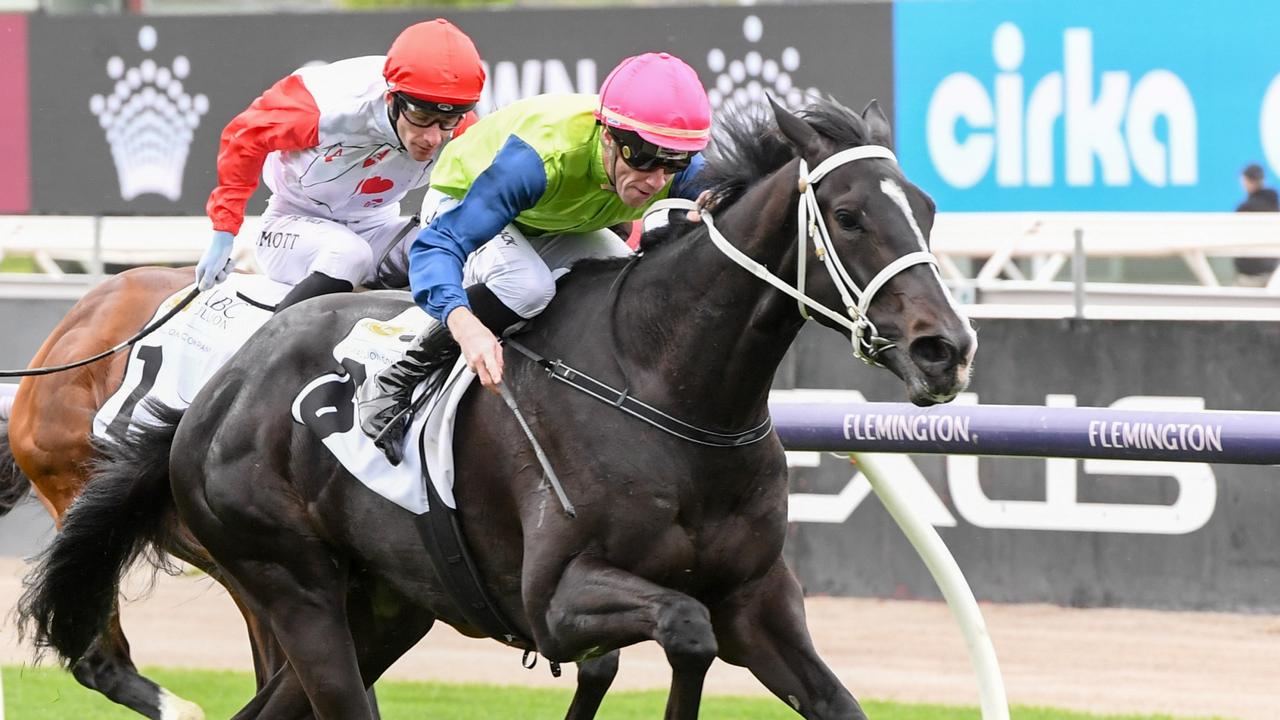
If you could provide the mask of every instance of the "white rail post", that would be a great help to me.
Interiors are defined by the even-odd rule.
[[[88,269],[89,274],[100,277],[104,274],[103,245],[103,217],[100,215],[95,215],[93,221],[93,230],[91,254]]]
[[[1083,238],[1084,233],[1082,228],[1077,227],[1073,234],[1073,248],[1071,274],[1072,278],[1074,318],[1079,321],[1084,319],[1085,290],[1087,259]]]
[[[883,504],[920,555],[939,587],[963,634],[972,664],[978,677],[982,720],[1009,720],[1008,700],[992,642],[974,595],[953,557],[932,525],[918,516],[884,471],[876,454],[849,453]]]

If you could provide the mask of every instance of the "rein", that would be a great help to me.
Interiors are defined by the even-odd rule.
[[[60,365],[18,370],[0,370],[0,377],[22,377],[48,375],[84,366],[105,358],[133,345],[160,327],[191,303],[200,293],[199,286],[194,286],[189,293],[163,316],[146,326],[135,335],[108,349],[92,356],[76,361]]]
[[[566,364],[561,360],[549,360],[509,336],[504,342],[542,368],[554,379],[566,384],[676,437],[696,444],[724,448],[733,448],[752,444],[766,438],[773,429],[771,417],[766,416],[765,420],[754,428],[734,433],[722,433],[701,428],[684,422],[630,396],[629,389],[619,390]]]

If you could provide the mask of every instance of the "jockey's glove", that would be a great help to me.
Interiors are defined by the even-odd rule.
[[[215,231],[211,243],[204,253],[196,268],[196,276],[200,291],[206,290],[223,281],[228,277],[234,265],[231,257],[234,235],[225,231]]]

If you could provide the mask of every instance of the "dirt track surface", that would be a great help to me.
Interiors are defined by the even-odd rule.
[[[1015,704],[1056,706],[1097,712],[1132,712],[1270,720],[1280,719],[1280,616],[1067,609],[1044,605],[984,605],[982,609],[996,648],[1010,699]],[[857,697],[978,705],[976,685],[961,636],[946,606],[941,603],[818,598],[808,602],[809,623],[820,653]],[[125,606],[123,621],[139,664],[247,670],[251,668],[243,626],[233,605],[219,586],[202,576],[161,577],[152,595]],[[467,639],[441,624],[387,673],[391,678],[572,687],[571,667],[560,680],[551,678],[543,662],[532,672],[519,668],[520,654],[493,642]],[[615,689],[665,688],[670,674],[659,647],[650,642],[624,651]],[[0,661],[8,665],[31,662],[32,650],[17,643],[10,612],[21,590],[22,561],[0,557],[0,598],[7,613],[0,637]],[[707,680],[708,694],[765,694],[761,685],[744,670],[716,662]],[[144,584],[133,582],[128,593],[134,598]]]

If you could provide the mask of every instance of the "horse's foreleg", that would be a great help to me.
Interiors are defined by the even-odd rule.
[[[545,624],[535,623],[535,637],[543,654],[552,660],[569,661],[601,648],[617,648],[648,639],[656,641],[662,647],[674,672],[665,717],[671,720],[697,718],[705,675],[716,655],[717,647],[707,608],[692,597],[663,587],[620,569],[581,556],[570,563],[562,575],[543,613],[531,607],[530,617],[543,616]]]
[[[763,577],[738,589],[735,593],[711,609],[722,660],[746,667],[771,691],[807,719],[866,719],[865,715],[854,698],[817,654],[805,623],[803,596],[799,583],[780,557],[771,570]]]
[[[123,705],[152,720],[202,720],[204,714],[198,706],[175,695],[139,674],[130,657],[129,646],[120,625],[118,611],[113,611],[107,628],[94,642],[85,654],[71,669],[73,675],[81,685],[97,691],[117,703]]]
[[[603,655],[578,663],[577,687],[570,707],[566,714],[566,720],[590,720],[594,718],[602,701],[617,673],[620,651],[614,650]]]

